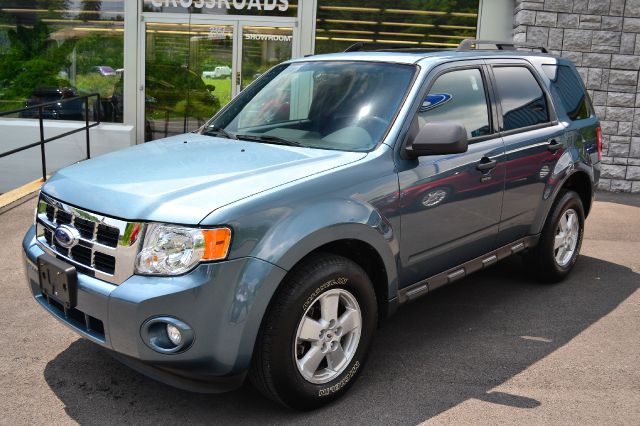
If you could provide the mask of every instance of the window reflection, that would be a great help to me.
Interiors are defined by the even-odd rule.
[[[447,48],[456,47],[464,38],[475,38],[479,0],[432,1],[428,0],[399,0],[391,1],[369,0],[318,0],[315,53],[341,52],[351,45],[358,42],[399,43],[425,48]]]
[[[73,1],[58,0],[25,2],[8,0],[2,2],[0,9],[0,109],[4,111],[85,94],[98,92],[103,98],[99,109],[97,104],[90,105],[90,119],[96,119],[99,111],[101,120],[111,122],[122,122],[123,115],[113,91],[123,78],[124,55],[124,1],[77,0]],[[84,106],[74,102],[48,108],[45,114],[48,119],[84,120]],[[30,113],[24,113],[23,118],[30,118]]]
[[[312,62],[281,65],[269,71],[262,78],[242,92],[230,106],[209,125],[212,135],[219,135],[219,129],[235,134],[239,137],[280,139],[280,143],[284,140],[306,147],[354,151],[368,151],[382,140],[405,95],[415,71],[415,67],[408,65],[360,62]]]
[[[418,119],[420,128],[428,122],[445,121],[454,119],[465,126],[468,138],[490,135],[489,116],[484,86],[480,69],[467,69],[458,71],[452,71],[442,75],[434,83],[418,114]]]
[[[233,27],[220,25],[193,25],[148,23],[146,29],[145,88],[145,140],[148,141],[172,135],[184,133],[197,129],[231,99],[232,91],[232,61]]]
[[[493,71],[495,76],[497,89],[502,108],[503,118],[503,129],[506,131],[541,124],[549,121],[549,115],[546,100],[543,92],[538,83],[529,70],[524,67],[504,67],[494,67]]]
[[[582,83],[569,66],[561,65],[543,65],[543,69],[551,80],[553,88],[556,90],[563,105],[568,115],[571,120],[579,120],[591,117],[591,107]]]

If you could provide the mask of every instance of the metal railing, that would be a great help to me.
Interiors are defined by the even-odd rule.
[[[0,159],[35,147],[40,146],[41,152],[42,180],[46,181],[47,174],[45,144],[82,131],[86,131],[86,143],[87,159],[91,159],[90,142],[90,129],[97,126],[101,123],[100,118],[100,112],[101,98],[99,93],[93,93],[92,94],[62,99],[10,111],[0,112],[0,117],[18,114],[24,117],[24,113],[30,111],[37,110],[37,116],[29,116],[29,118],[38,118],[39,122],[40,141],[1,153],[0,154]],[[48,107],[59,107],[65,103],[83,101],[84,105],[84,116],[85,126],[51,137],[45,139],[44,130],[44,120],[49,119],[45,117],[45,112]],[[96,120],[90,124],[89,115],[90,117],[89,100],[92,96],[96,98],[94,116]]]

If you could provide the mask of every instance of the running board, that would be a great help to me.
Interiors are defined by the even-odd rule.
[[[470,261],[407,287],[398,291],[400,304],[409,302],[427,294],[437,288],[461,279],[475,272],[492,265],[514,254],[521,252],[525,249],[536,246],[541,235],[533,235],[518,240]]]

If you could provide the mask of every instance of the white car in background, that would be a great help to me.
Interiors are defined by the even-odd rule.
[[[203,71],[202,74],[202,78],[216,78],[231,77],[231,75],[232,71],[230,67],[226,66],[218,66],[212,71]]]

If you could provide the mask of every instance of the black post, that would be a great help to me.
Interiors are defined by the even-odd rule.
[[[86,141],[87,159],[91,159],[90,152],[90,138],[89,117],[89,99],[88,95],[85,99],[85,117]]]
[[[43,112],[43,107],[40,105],[38,108],[39,119],[40,141],[41,154],[42,170],[43,182],[46,181],[46,159],[44,139]]]
[[[96,94],[97,98],[97,116],[95,120],[98,124],[101,123],[101,107],[102,109],[101,100],[101,95],[98,93]],[[112,120],[114,119],[112,116]]]

